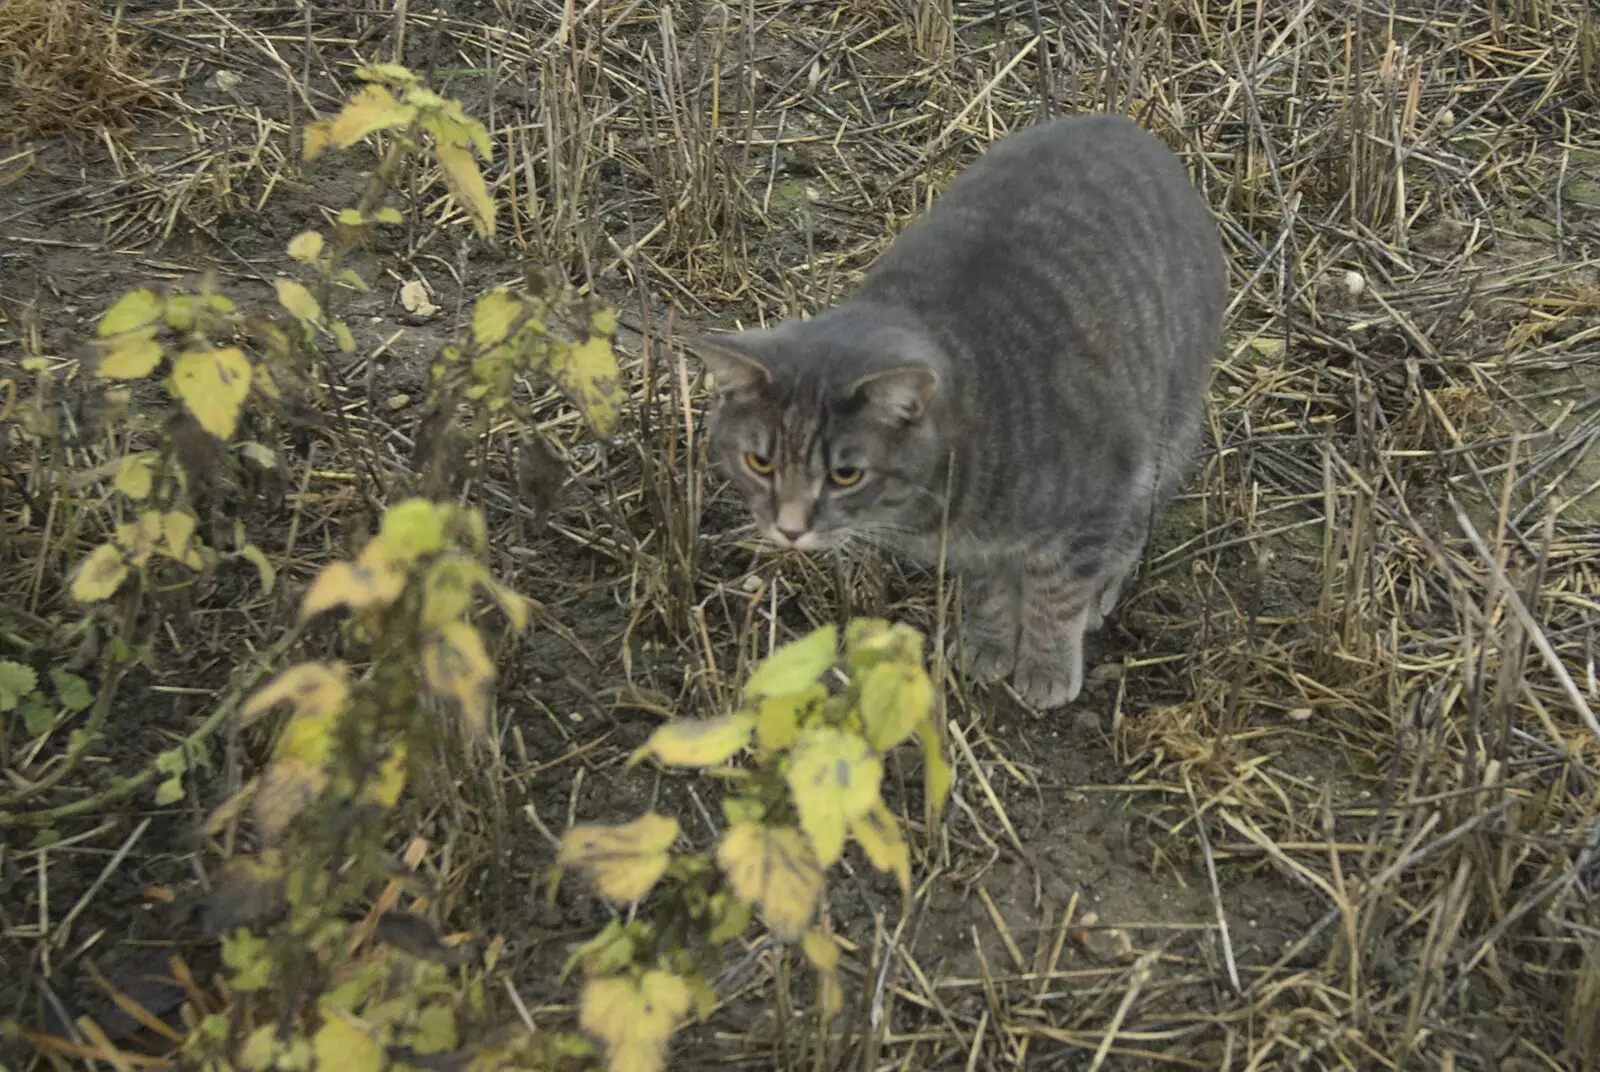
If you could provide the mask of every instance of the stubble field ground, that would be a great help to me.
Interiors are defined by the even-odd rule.
[[[370,527],[377,504],[358,500],[350,471],[405,472],[432,357],[477,295],[533,266],[559,270],[616,305],[632,397],[624,435],[600,450],[553,392],[540,410],[572,476],[560,491],[486,442],[467,494],[488,512],[496,571],[545,610],[499,665],[497,769],[460,772],[462,803],[405,820],[440,851],[451,926],[508,938],[508,977],[528,1010],[555,1017],[574,996],[554,973],[608,911],[573,878],[548,907],[541,887],[556,836],[574,820],[621,821],[652,805],[707,840],[715,785],[622,764],[664,717],[726,711],[746,668],[775,642],[852,613],[891,616],[934,634],[952,611],[937,580],[870,553],[834,560],[775,555],[750,539],[739,504],[703,460],[693,331],[794,315],[827,305],[983,144],[1042,115],[1106,108],[1135,115],[1183,155],[1216,214],[1231,261],[1232,307],[1211,396],[1208,438],[1187,493],[1161,522],[1143,572],[1091,651],[1091,684],[1077,703],[1045,717],[946,675],[956,790],[942,830],[919,830],[913,904],[853,856],[829,893],[850,987],[837,1068],[1600,1068],[1600,686],[1600,23],[1582,0],[1341,5],[1163,0],[1118,4],[536,2],[320,5],[8,1],[0,25],[0,373],[26,393],[33,356],[66,381],[58,417],[72,424],[74,371],[97,316],[132,285],[217,277],[240,300],[268,300],[289,239],[356,195],[375,159],[363,149],[303,165],[297,139],[307,120],[336,112],[359,61],[404,61],[489,125],[501,223],[493,244],[475,240],[435,174],[409,177],[413,224],[385,235],[361,261],[375,290],[350,296],[357,346],[333,390],[345,417],[309,425],[301,466],[240,514],[292,593]],[[7,722],[1,1015],[59,1030],[59,1005],[127,1039],[137,1026],[91,983],[98,970],[166,1016],[183,993],[152,979],[175,950],[207,964],[203,945],[151,890],[204,891],[220,856],[189,833],[260,757],[226,733],[184,802],[158,809],[147,794],[51,824],[60,840],[38,848],[29,813],[82,800],[111,773],[134,775],[204,718],[237,669],[270,648],[293,606],[242,571],[219,573],[122,684],[100,751],[81,777],[33,795],[52,755]],[[0,547],[0,655],[44,669],[75,658],[65,577],[93,540],[53,524],[51,462],[8,413],[0,449],[6,532]],[[794,968],[770,943],[731,953],[718,1014],[676,1041],[675,1067],[796,1067],[771,994]],[[408,310],[399,290],[420,279],[436,310]],[[889,795],[917,829],[916,785]],[[109,446],[89,439],[70,448],[87,467]]]

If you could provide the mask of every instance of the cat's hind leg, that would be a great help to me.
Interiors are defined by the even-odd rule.
[[[986,683],[1002,680],[1011,675],[1015,668],[1022,617],[1022,579],[1016,563],[997,562],[966,568],[962,573],[962,624],[960,652],[952,643],[949,657],[953,663],[958,654],[965,656],[965,672],[975,680]]]
[[[1119,556],[1102,572],[1097,582],[1098,590],[1087,625],[1088,631],[1097,631],[1109,617],[1124,594],[1137,571],[1143,554],[1143,544],[1141,543]]]

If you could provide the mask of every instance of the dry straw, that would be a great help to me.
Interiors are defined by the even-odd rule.
[[[683,1067],[1600,1069],[1600,746],[1593,723],[1600,624],[1600,276],[1590,255],[1600,231],[1600,38],[1587,0],[1366,4],[1144,0],[1128,3],[551,3],[506,1],[489,14],[416,3],[387,12],[319,5],[148,5],[122,18],[171,69],[236,73],[250,90],[204,105],[173,102],[158,122],[183,137],[110,147],[72,207],[46,189],[0,204],[6,236],[37,241],[42,226],[93,225],[116,249],[267,207],[310,213],[285,147],[291,101],[325,110],[357,57],[387,59],[402,30],[409,61],[466,97],[497,138],[503,247],[593,285],[622,307],[636,385],[635,441],[599,454],[551,396],[545,430],[577,474],[554,516],[534,510],[490,442],[470,493],[492,508],[505,570],[573,630],[542,650],[542,679],[510,673],[498,795],[513,817],[607,819],[598,786],[628,786],[619,759],[665,713],[724,707],[745,667],[775,642],[852,609],[945,628],[944,588],[868,556],[843,562],[758,557],[736,529],[743,516],[702,466],[698,376],[679,343],[692,330],[801,313],[833,298],[982,144],[1042,113],[1111,107],[1134,114],[1181,151],[1213,206],[1232,261],[1231,331],[1212,391],[1211,455],[1168,519],[1104,649],[1114,662],[1090,699],[1104,734],[1065,714],[1044,725],[952,679],[948,708],[958,781],[948,829],[919,832],[924,877],[907,920],[865,874],[839,883],[834,914],[862,1005],[825,1044],[786,995],[797,962],[762,944],[731,960],[716,1028],[684,1039]],[[297,495],[283,572],[311,566],[331,525],[359,513],[342,470],[399,474],[415,434],[375,370],[418,346],[393,331],[339,389],[361,440],[323,444]],[[105,30],[74,37],[93,103],[43,111],[66,67],[31,62],[14,34],[75,4],[13,0],[0,7],[0,57],[36,126],[115,124],[146,100]],[[505,897],[467,913],[490,928],[526,928],[521,890],[549,853],[513,852],[463,805],[444,882],[460,907],[484,862]],[[425,216],[454,229],[411,235],[403,271],[428,277],[444,305],[495,279],[455,249],[462,216],[430,175],[410,184]],[[6,564],[7,603],[28,607],[55,539],[37,513]],[[1118,879],[1194,894],[1163,918],[1118,913]],[[715,823],[707,786],[652,787],[696,823]],[[533,960],[516,983],[525,1010],[559,998]],[[223,272],[271,274],[221,242]],[[1106,840],[1098,866],[1061,845]],[[264,633],[271,607],[230,611]],[[42,472],[17,474],[40,497]]]

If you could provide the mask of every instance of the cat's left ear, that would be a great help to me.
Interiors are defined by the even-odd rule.
[[[931,368],[920,364],[912,364],[893,368],[868,375],[855,382],[849,392],[851,396],[861,398],[865,404],[881,415],[895,422],[908,423],[918,420],[926,413],[938,388],[939,378]]]

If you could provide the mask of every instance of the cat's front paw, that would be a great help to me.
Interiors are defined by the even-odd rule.
[[[960,646],[953,641],[948,645],[947,658],[952,664],[961,666],[966,675],[973,680],[987,684],[1002,680],[1011,675],[1016,665],[1016,644],[993,634],[969,628],[963,631]]]
[[[1019,647],[1012,682],[1013,688],[1025,704],[1041,712],[1076,701],[1083,685],[1083,637],[1089,615],[1087,608],[1063,626],[1023,633]]]
[[[1046,711],[1066,705],[1076,700],[1083,688],[1081,662],[1047,662],[1019,659],[1012,681],[1013,687],[1024,703],[1038,711]]]

